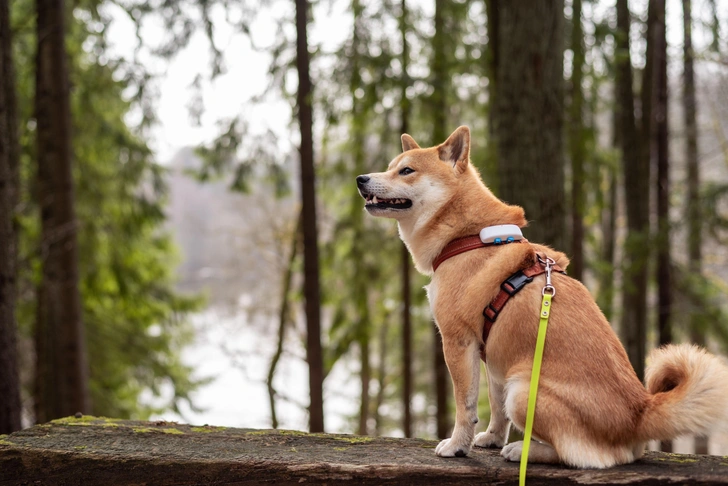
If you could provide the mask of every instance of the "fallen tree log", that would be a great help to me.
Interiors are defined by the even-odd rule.
[[[468,457],[447,459],[436,457],[433,451],[437,441],[415,439],[375,438],[348,435],[318,434],[280,430],[257,430],[202,426],[198,427],[167,422],[135,422],[85,416],[59,420],[0,437],[0,485],[181,485],[214,484],[222,485],[327,483],[420,485],[427,484],[517,484],[519,465],[506,462],[496,450],[475,449]],[[649,452],[635,464],[604,470],[578,470],[561,467],[538,465],[529,466],[528,485],[557,484],[637,484],[641,485],[684,484],[728,484],[728,457],[684,455]]]

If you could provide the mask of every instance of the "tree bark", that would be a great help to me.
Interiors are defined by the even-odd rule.
[[[412,375],[412,342],[411,305],[411,269],[410,256],[406,245],[402,242],[400,248],[401,270],[402,314],[402,359],[403,387],[402,391],[403,409],[403,421],[402,426],[405,437],[412,437],[412,416],[411,405],[413,384]],[[400,102],[401,107],[401,123],[400,130],[401,134],[408,133],[411,105],[407,95],[407,88],[411,85],[408,73],[409,59],[409,48],[407,38],[408,25],[406,0],[401,0],[401,13],[399,22],[402,44],[402,76]]]
[[[683,110],[686,139],[687,195],[686,219],[688,226],[687,236],[688,256],[688,269],[691,274],[702,275],[702,218],[700,208],[700,170],[698,157],[697,134],[697,107],[694,66],[694,54],[692,44],[692,10],[691,0],[683,0],[684,51],[683,94]],[[699,324],[699,316],[697,311],[690,311],[690,328],[691,340],[697,345],[705,345],[705,335]],[[694,437],[695,453],[702,454],[708,454],[708,437]]]
[[[360,403],[358,433],[362,435],[369,435],[370,398],[370,385],[372,374],[370,355],[372,326],[369,305],[369,283],[365,277],[368,273],[365,264],[365,242],[364,214],[361,207],[361,197],[353,191],[349,218],[353,233],[350,253],[355,277],[352,283],[354,287],[353,299],[355,304],[355,334],[360,353]],[[352,101],[352,155],[355,174],[366,173],[366,133],[368,126],[368,107],[356,97],[356,92],[364,88],[361,75],[361,53],[366,51],[366,47],[362,46],[364,22],[362,17],[364,8],[359,0],[352,0],[353,28],[350,57],[351,63],[350,93]]]
[[[296,9],[297,51],[296,62],[299,82],[297,96],[298,117],[301,137],[300,146],[302,207],[304,250],[304,291],[307,327],[306,347],[309,370],[310,403],[309,412],[309,427],[311,432],[322,432],[324,428],[323,403],[323,361],[321,343],[319,262],[317,221],[315,191],[315,177],[312,128],[313,123],[312,104],[312,87],[309,70],[310,66],[307,36],[308,0],[296,0]]]
[[[569,275],[579,280],[583,280],[584,264],[584,224],[583,217],[585,206],[584,188],[585,180],[585,172],[584,167],[586,151],[583,116],[583,92],[582,83],[585,58],[584,49],[584,40],[582,24],[582,0],[573,0],[572,31],[571,43],[573,54],[573,66],[571,82],[570,129],[569,143],[572,173],[571,188],[571,259],[569,267]]]
[[[670,186],[669,181],[669,169],[668,136],[669,131],[668,118],[669,112],[668,99],[667,68],[666,11],[665,0],[657,0],[655,5],[657,18],[655,38],[655,59],[657,96],[654,112],[654,121],[656,125],[657,177],[657,268],[656,275],[658,286],[658,344],[662,346],[672,342],[671,317],[672,298],[669,205]],[[661,441],[661,450],[668,452],[672,452],[672,441]]]
[[[486,72],[488,79],[488,110],[487,114],[488,126],[488,142],[487,153],[488,157],[486,175],[488,176],[485,182],[494,193],[499,194],[498,171],[497,132],[496,127],[498,121],[495,107],[498,97],[497,86],[499,59],[499,31],[498,24],[500,0],[485,0],[487,23],[488,44],[485,48]]]
[[[499,175],[498,180],[498,196],[506,202],[522,206],[530,223],[527,233],[530,240],[564,249],[567,245],[566,224],[567,205],[565,200],[563,138],[564,89],[563,74],[563,0],[536,0],[529,2],[502,1],[497,6],[498,58],[507,61],[498,63],[496,75],[497,96],[494,100],[495,118],[494,126],[496,139]]]
[[[374,436],[382,436],[383,418],[380,412],[386,398],[387,372],[387,360],[389,348],[388,343],[388,331],[389,327],[386,325],[381,325],[379,331],[379,357],[377,371],[378,388],[374,405],[373,412],[375,425]]]
[[[448,137],[447,122],[447,100],[446,95],[449,89],[449,76],[447,63],[447,44],[445,32],[446,0],[436,0],[434,17],[435,33],[432,42],[433,46],[432,83],[434,89],[431,103],[433,112],[433,143],[438,144],[444,142]],[[450,425],[448,405],[449,387],[448,371],[444,356],[443,345],[439,331],[435,326],[433,330],[434,344],[434,373],[435,381],[437,437],[442,438],[447,438],[450,432]]]
[[[658,319],[659,344],[663,345],[672,342],[672,334],[670,324],[672,297],[671,292],[671,277],[669,199],[670,190],[669,179],[669,165],[668,140],[669,132],[668,117],[669,113],[668,100],[667,69],[667,50],[665,16],[665,0],[657,0],[656,5],[657,15],[656,49],[655,54],[657,81],[657,102],[654,112],[654,118],[656,125],[657,169],[657,203],[658,237],[657,245]]]
[[[622,340],[630,361],[641,381],[644,376],[646,328],[646,299],[649,250],[649,160],[641,153],[634,112],[634,101],[631,59],[629,52],[629,44],[630,14],[627,0],[617,0],[616,69],[617,106],[621,132],[619,138],[621,144],[625,191],[628,233],[624,251],[625,255],[625,263],[623,271],[623,309],[621,325]]]
[[[75,216],[72,168],[71,127],[69,78],[65,48],[65,9],[63,0],[37,0],[37,32],[38,46],[36,72],[36,94],[35,117],[37,123],[38,197],[41,213],[41,254],[42,276],[39,290],[36,335],[36,421],[45,421],[79,412],[86,413],[90,411],[90,401],[88,387],[88,369],[79,285],[77,242],[78,223]]]
[[[377,438],[332,434],[311,434],[285,430],[273,431],[216,427],[197,427],[175,423],[96,420],[91,417],[34,427],[0,438],[0,484],[23,484],[103,486],[142,484],[159,486],[209,484],[302,484],[413,485],[433,484],[444,485],[480,484],[514,485],[518,483],[519,465],[505,461],[498,450],[474,448],[466,458],[437,458],[434,452],[437,441],[414,439]],[[719,456],[674,455],[648,451],[637,463],[597,471],[575,469],[557,465],[528,464],[528,485],[571,485],[584,484],[653,486],[669,484],[711,485],[728,484],[725,459]]]
[[[17,281],[17,235],[14,217],[18,201],[19,185],[19,158],[15,80],[12,51],[9,5],[8,0],[0,0],[0,398],[0,434],[6,434],[21,429],[21,410],[20,387],[17,357],[17,329],[15,316]]]

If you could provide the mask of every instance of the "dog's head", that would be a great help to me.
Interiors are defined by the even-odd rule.
[[[424,216],[433,214],[451,199],[458,186],[457,182],[467,171],[469,163],[470,141],[469,127],[461,126],[451,134],[447,141],[435,147],[422,149],[410,135],[402,134],[403,153],[394,159],[389,165],[387,171],[362,175],[356,178],[359,191],[366,202],[365,207],[369,213],[375,216],[417,221]]]

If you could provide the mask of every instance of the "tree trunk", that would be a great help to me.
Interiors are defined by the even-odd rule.
[[[315,179],[312,126],[312,89],[309,71],[309,57],[307,37],[308,0],[296,0],[297,55],[296,60],[299,84],[297,95],[298,116],[301,138],[300,145],[302,209],[304,249],[304,292],[307,327],[307,360],[309,367],[309,386],[310,390],[309,427],[311,432],[322,432],[324,428],[323,403],[323,361],[321,344],[319,263],[317,222],[315,192]]]
[[[409,251],[403,241],[400,247],[401,270],[402,312],[402,336],[403,410],[403,421],[402,426],[405,437],[412,437],[412,413],[411,409],[412,391],[412,343],[411,306],[410,272],[411,267]],[[409,60],[409,48],[406,36],[408,29],[407,11],[406,0],[401,0],[401,15],[399,21],[402,43],[402,76],[400,105],[401,103],[401,125],[400,130],[401,134],[408,133],[411,107],[406,91],[410,83],[408,72]]]
[[[362,435],[369,435],[368,425],[370,412],[370,384],[372,376],[370,353],[371,322],[369,304],[369,283],[365,277],[369,273],[365,267],[365,241],[364,214],[361,207],[361,198],[356,192],[352,192],[349,220],[353,231],[350,253],[355,275],[353,282],[355,308],[357,320],[355,334],[360,353],[360,403],[358,433]],[[361,52],[366,49],[362,45],[364,22],[362,16],[364,8],[359,0],[352,0],[353,27],[350,58],[352,62],[350,84],[350,93],[352,101],[352,155],[355,174],[366,173],[366,132],[368,128],[368,109],[364,102],[357,99],[355,93],[364,88],[361,76]]]
[[[378,388],[373,412],[375,424],[374,436],[382,436],[383,417],[380,412],[386,398],[387,368],[387,358],[389,349],[388,346],[388,331],[389,327],[386,325],[381,325],[379,331],[379,360],[377,370],[377,374]]]
[[[647,273],[649,253],[649,160],[641,154],[634,113],[634,101],[631,59],[629,52],[630,13],[627,0],[617,0],[616,67],[616,77],[617,105],[621,132],[619,138],[621,146],[625,189],[628,235],[625,244],[625,263],[623,273],[623,308],[621,327],[622,339],[631,363],[641,381],[644,377],[646,326],[646,307]]]
[[[498,63],[496,75],[497,96],[494,100],[495,130],[499,171],[498,184],[498,196],[509,203],[522,206],[530,223],[527,233],[530,240],[563,249],[567,244],[563,145],[562,140],[563,110],[563,0],[535,0],[530,2],[498,1],[497,40],[498,58],[507,62]]]
[[[21,408],[19,376],[18,372],[15,309],[17,273],[17,236],[14,215],[18,201],[19,183],[19,158],[15,80],[12,51],[9,10],[9,0],[0,0],[0,398],[0,435],[21,429]]]
[[[582,25],[582,0],[573,0],[572,31],[572,37],[571,42],[573,54],[573,66],[571,84],[570,129],[569,145],[570,151],[572,175],[571,188],[571,231],[571,261],[569,267],[569,275],[579,280],[583,280],[584,262],[584,226],[583,217],[585,206],[584,188],[585,180],[585,174],[584,165],[586,152],[583,115],[583,90],[582,86],[583,70],[585,60],[584,47],[584,39]]]
[[[654,121],[656,125],[657,177],[657,185],[656,189],[657,197],[657,269],[656,274],[658,286],[658,340],[660,346],[672,342],[671,315],[672,298],[670,242],[669,201],[670,188],[669,184],[668,123],[669,108],[668,103],[667,70],[667,49],[665,15],[666,11],[665,0],[657,0],[655,8],[657,20],[655,38],[656,42],[655,47],[656,86],[657,90],[656,105],[654,111]],[[672,441],[661,441],[661,449],[668,452],[672,452]]]
[[[38,45],[36,73],[36,103],[38,172],[37,176],[38,196],[41,212],[41,251],[42,277],[39,290],[36,337],[36,420],[40,422],[81,412],[90,412],[90,401],[88,387],[88,372],[78,272],[77,237],[78,226],[74,208],[74,188],[72,172],[71,124],[69,78],[65,48],[64,26],[65,10],[63,0],[37,0],[37,33]]]
[[[485,0],[487,23],[488,44],[485,48],[486,72],[488,79],[488,111],[487,115],[488,125],[487,169],[484,175],[487,186],[495,193],[499,193],[498,172],[497,135],[496,129],[497,119],[495,105],[498,98],[497,87],[499,56],[498,50],[499,40],[499,33],[498,24],[500,0]]]
[[[702,274],[702,222],[700,208],[700,178],[697,141],[697,107],[694,65],[694,54],[692,44],[692,23],[691,0],[683,0],[684,52],[683,93],[683,110],[686,139],[687,197],[686,219],[688,226],[687,236],[688,256],[688,268],[690,273],[696,275]],[[691,340],[698,345],[705,345],[705,338],[704,333],[699,324],[698,312],[690,311],[690,326]],[[699,454],[708,454],[708,437],[695,437],[695,452]]]
[[[670,324],[671,308],[671,276],[669,202],[670,187],[669,182],[669,165],[668,142],[669,129],[668,120],[669,109],[668,104],[667,69],[667,49],[665,19],[665,0],[658,0],[656,4],[658,21],[657,26],[655,55],[657,76],[657,102],[654,115],[656,127],[657,169],[657,203],[658,237],[657,244],[658,318],[659,344],[663,345],[672,342],[672,336]]]
[[[432,97],[433,123],[433,143],[438,144],[444,142],[448,136],[446,116],[448,112],[446,95],[449,89],[447,63],[447,49],[446,34],[444,30],[446,0],[436,0],[434,17],[435,33],[432,42],[433,46],[432,83],[434,89]],[[445,438],[449,435],[450,429],[448,403],[448,371],[444,356],[442,340],[439,330],[433,327],[434,337],[434,369],[436,400],[436,414],[437,434],[438,438]]]
[[[609,166],[605,175],[609,191],[607,195],[608,201],[605,208],[602,213],[602,237],[601,258],[604,268],[600,276],[600,280],[599,293],[597,297],[597,303],[604,314],[607,320],[611,321],[613,317],[614,285],[614,264],[616,243],[616,224],[618,208],[617,207],[618,202],[617,193],[619,181],[617,168]]]

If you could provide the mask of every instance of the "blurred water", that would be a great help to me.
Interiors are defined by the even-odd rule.
[[[192,397],[194,405],[202,410],[194,411],[186,404],[181,404],[181,414],[170,412],[153,417],[153,419],[222,426],[249,428],[271,428],[271,417],[266,382],[270,360],[275,350],[276,330],[272,328],[260,330],[258,325],[252,325],[244,315],[227,315],[214,310],[206,310],[192,318],[196,333],[195,341],[183,354],[184,363],[194,368],[194,377],[209,377],[213,380],[199,389]],[[280,428],[300,430],[307,430],[308,426],[308,379],[304,348],[294,329],[288,332],[284,353],[278,364],[274,385],[285,398],[277,400],[276,409]],[[326,431],[331,432],[352,432],[347,418],[356,416],[359,393],[357,381],[350,379],[354,363],[343,361],[336,365],[324,383]],[[168,398],[172,390],[169,386],[163,394]],[[145,400],[152,400],[148,395]]]

